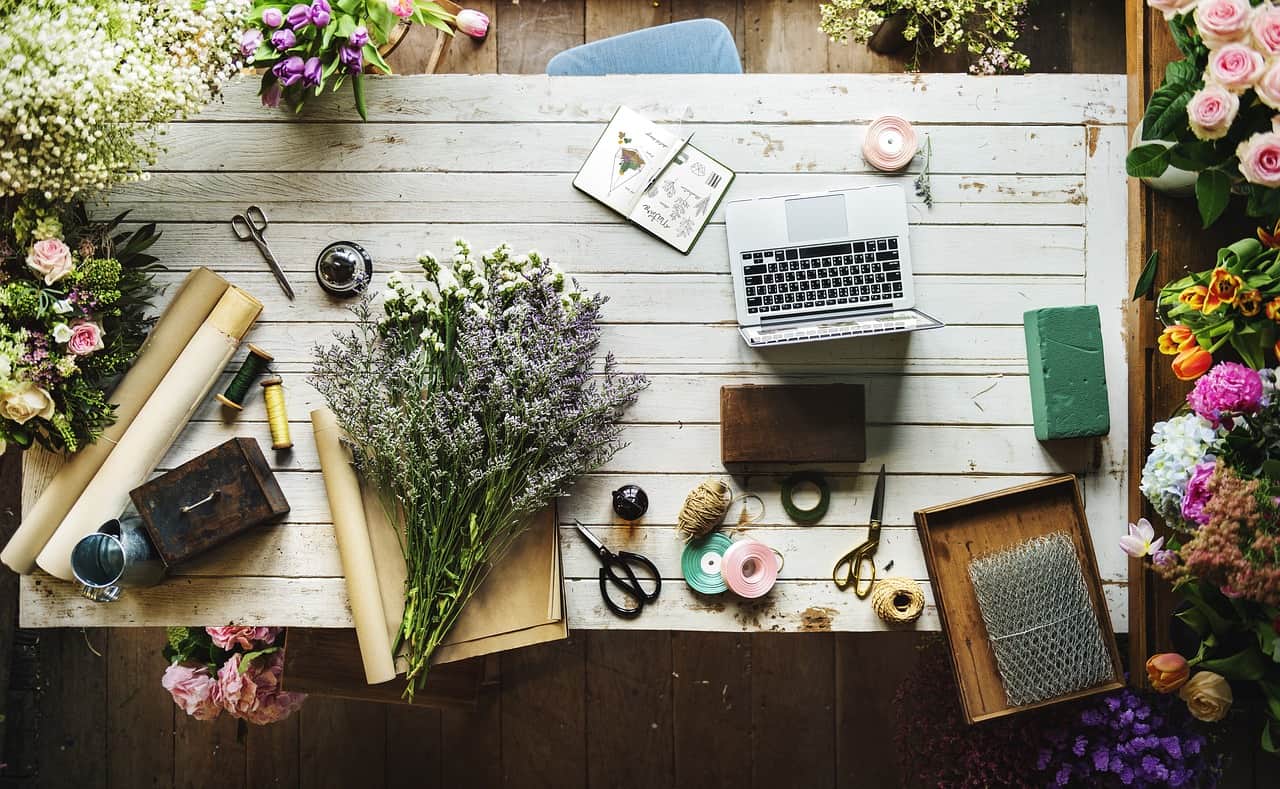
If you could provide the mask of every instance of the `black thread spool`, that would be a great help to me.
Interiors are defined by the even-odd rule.
[[[353,296],[364,291],[372,280],[373,266],[371,258],[365,249],[358,244],[347,241],[339,241],[327,245],[318,256],[315,267],[315,275],[322,288],[331,295],[342,298]]]
[[[614,510],[617,515],[627,521],[635,521],[642,517],[647,512],[648,504],[647,494],[639,486],[632,484],[627,484],[612,492]]]
[[[273,356],[264,350],[252,344],[246,344],[249,352],[241,366],[229,384],[224,393],[216,395],[216,399],[220,401],[223,405],[234,410],[239,411],[243,409],[243,404],[251,387],[257,378],[266,371],[269,365],[273,360]]]

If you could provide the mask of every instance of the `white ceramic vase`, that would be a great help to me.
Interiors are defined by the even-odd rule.
[[[1189,197],[1194,195],[1194,187],[1198,173],[1169,166],[1160,176],[1141,179],[1146,185],[1159,192],[1178,197]],[[1134,131],[1131,141],[1130,149],[1147,144],[1157,144],[1172,148],[1173,143],[1162,140],[1141,140],[1143,122],[1139,121]]]

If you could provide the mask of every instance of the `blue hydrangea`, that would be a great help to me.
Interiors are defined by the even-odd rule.
[[[1141,490],[1156,510],[1173,526],[1181,522],[1181,503],[1187,482],[1195,466],[1214,453],[1220,436],[1209,421],[1193,413],[1187,413],[1156,424],[1152,433],[1152,448],[1142,473]]]

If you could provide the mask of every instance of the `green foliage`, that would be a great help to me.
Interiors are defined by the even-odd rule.
[[[233,653],[216,646],[207,632],[203,627],[168,627],[166,637],[166,645],[162,653],[170,664],[201,664],[209,668],[214,674]]]
[[[1219,218],[1227,206],[1230,196],[1231,178],[1225,171],[1215,168],[1201,170],[1195,185],[1195,191],[1199,210],[1202,219],[1203,227],[1207,228]]]
[[[1131,176],[1145,178],[1151,178],[1158,177],[1163,174],[1170,164],[1170,150],[1168,146],[1157,143],[1153,143],[1136,147],[1129,151],[1126,157],[1126,171]]]

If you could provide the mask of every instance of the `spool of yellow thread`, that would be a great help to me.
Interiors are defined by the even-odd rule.
[[[274,450],[290,449],[293,445],[291,440],[282,379],[278,375],[262,380],[268,421]]]

